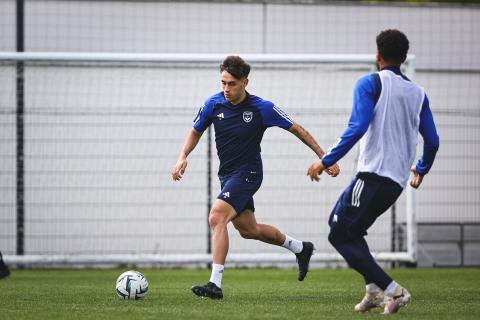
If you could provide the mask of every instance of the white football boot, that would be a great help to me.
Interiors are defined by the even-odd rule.
[[[396,313],[398,312],[400,308],[405,306],[409,301],[411,298],[411,296],[408,291],[404,288],[400,286],[398,286],[394,295],[393,296],[385,295],[384,302],[384,312],[381,314],[386,315]]]
[[[384,305],[384,295],[383,291],[379,291],[369,292],[367,291],[364,297],[361,302],[356,305],[354,309],[356,312],[360,312],[362,313],[367,312],[371,312],[371,310],[377,307],[383,307]]]

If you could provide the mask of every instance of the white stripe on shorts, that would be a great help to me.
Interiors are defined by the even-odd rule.
[[[357,182],[356,182],[352,192],[352,198],[351,202],[352,206],[359,207],[360,205],[360,197],[363,190],[364,185],[364,181],[360,179],[358,179]]]

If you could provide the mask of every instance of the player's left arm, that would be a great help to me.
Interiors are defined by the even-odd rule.
[[[423,154],[416,165],[412,166],[411,170],[414,176],[410,182],[410,185],[414,188],[418,188],[422,182],[424,177],[430,170],[434,162],[439,146],[439,138],[431,110],[430,110],[428,97],[425,95],[424,101],[422,105],[422,109],[420,113],[420,118],[419,131],[422,136],[424,141]]]
[[[284,129],[289,131],[296,136],[305,144],[311,149],[315,152],[320,159],[325,153],[308,131],[298,124],[293,121],[285,112],[271,102],[267,101],[261,104],[261,109],[263,122],[266,127],[276,126]],[[338,175],[340,170],[338,166],[333,162],[327,171],[328,175],[334,176]]]
[[[293,134],[312,150],[321,159],[325,154],[324,150],[321,148],[317,142],[309,132],[299,124],[294,122],[288,130]],[[335,163],[331,165],[331,166],[327,168],[327,173],[334,177],[338,175],[340,171],[339,165]]]
[[[307,130],[297,123],[294,122],[290,128],[287,130],[289,131],[293,134],[317,154],[318,157],[321,158],[323,157],[325,153],[323,149],[320,147],[316,141]]]

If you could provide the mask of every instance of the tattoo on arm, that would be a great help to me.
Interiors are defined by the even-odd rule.
[[[294,128],[295,127],[292,131],[292,133],[296,135],[300,140],[314,151],[319,157],[320,158],[322,158],[325,153],[308,131],[298,124],[294,124]]]

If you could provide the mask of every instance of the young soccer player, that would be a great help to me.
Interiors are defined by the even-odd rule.
[[[330,231],[328,240],[345,259],[349,265],[363,276],[366,284],[366,294],[362,301],[354,307],[356,312],[365,312],[379,306],[384,306],[384,314],[395,313],[410,300],[409,292],[393,280],[375,261],[370,252],[364,237],[375,220],[393,204],[406,186],[411,169],[414,176],[410,183],[413,188],[418,188],[432,166],[439,144],[439,139],[427,97],[423,88],[408,79],[400,70],[400,65],[405,61],[409,47],[409,41],[403,33],[397,30],[386,30],[377,35],[377,61],[380,71],[362,78],[356,83],[352,112],[348,126],[335,146],[320,160],[312,164],[307,171],[312,181],[318,179],[324,168],[338,161],[360,140],[360,153],[358,163],[358,172],[352,181],[339,198],[329,218]],[[423,155],[415,166],[412,166],[415,156],[419,132],[424,140]]]
[[[187,166],[187,157],[196,146],[203,132],[213,123],[215,131],[217,152],[220,160],[219,177],[221,185],[221,190],[210,211],[209,222],[212,232],[213,263],[210,281],[206,284],[192,287],[193,294],[221,300],[223,296],[221,287],[225,261],[229,246],[227,224],[231,221],[243,238],[260,240],[267,243],[285,247],[296,255],[299,267],[298,281],[302,281],[307,274],[310,260],[314,247],[312,243],[299,241],[281,232],[274,226],[256,223],[253,196],[260,187],[263,176],[263,169],[260,151],[260,145],[264,132],[268,127],[276,126],[290,131],[309,147],[321,158],[325,153],[310,134],[298,124],[292,121],[289,116],[271,102],[250,94],[246,91],[250,66],[238,56],[227,56],[220,67],[220,77],[223,90],[207,99],[194,121],[193,129],[187,136],[177,162],[171,172],[173,180],[181,180]],[[332,176],[339,174],[339,166],[333,163],[328,172]]]

